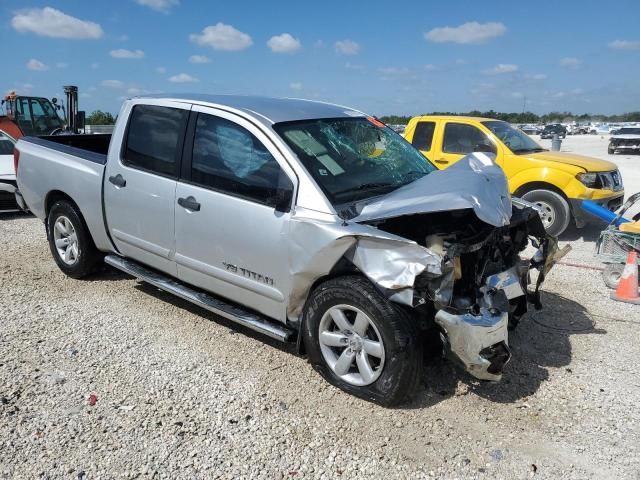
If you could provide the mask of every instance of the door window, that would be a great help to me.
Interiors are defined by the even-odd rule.
[[[194,138],[190,180],[194,183],[263,204],[274,206],[278,187],[281,182],[290,182],[275,159],[266,148],[254,135],[244,128],[228,120],[210,115],[200,113],[197,120]]]
[[[147,105],[136,105],[131,113],[124,152],[124,163],[129,166],[171,177],[177,176],[177,167],[182,147],[182,140],[188,114],[187,110],[168,107]]]
[[[12,155],[14,151],[14,143],[10,139],[0,132],[0,155]]]
[[[412,145],[419,150],[424,151],[431,151],[432,142],[435,128],[435,122],[430,122],[420,121],[416,126],[413,137],[412,141]]]
[[[481,145],[485,147],[482,151],[487,151],[496,152],[495,147],[486,135],[477,128],[471,125],[455,123],[446,123],[444,134],[443,149],[443,153],[464,154],[468,154],[479,150],[478,146]]]

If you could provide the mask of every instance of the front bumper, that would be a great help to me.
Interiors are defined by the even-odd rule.
[[[503,367],[510,359],[511,355],[508,345],[508,313],[504,312],[493,314],[487,309],[483,308],[478,316],[469,313],[458,315],[441,310],[436,313],[435,320],[437,324],[441,326],[444,332],[443,338],[447,351],[474,377],[484,380],[499,381],[502,376]]]
[[[594,219],[594,218],[581,208],[581,202],[585,199],[569,199],[573,216],[577,226],[579,229]],[[624,191],[612,196],[604,198],[591,200],[594,202],[611,211],[616,211],[622,206],[624,198]]]

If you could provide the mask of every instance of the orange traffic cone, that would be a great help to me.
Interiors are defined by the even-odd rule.
[[[620,278],[618,286],[615,292],[611,294],[611,298],[618,301],[640,305],[640,296],[638,290],[638,277],[637,252],[631,251],[628,255],[627,261]]]

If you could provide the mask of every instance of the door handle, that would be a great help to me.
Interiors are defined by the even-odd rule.
[[[448,164],[449,162],[448,160],[440,159],[434,161],[437,163],[442,164]]]
[[[196,201],[196,199],[192,196],[190,196],[186,198],[178,198],[178,199],[177,203],[184,208],[193,211],[200,211],[201,204]]]
[[[126,186],[126,181],[122,176],[121,174],[117,174],[116,176],[110,176],[108,180],[114,185],[119,188],[122,188]]]

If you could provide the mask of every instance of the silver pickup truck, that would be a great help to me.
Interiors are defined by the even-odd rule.
[[[86,277],[102,262],[274,339],[295,342],[325,379],[341,389],[379,404],[392,405],[407,399],[420,379],[424,350],[438,348],[478,379],[498,381],[509,358],[508,332],[526,311],[528,301],[539,307],[538,288],[556,257],[556,241],[546,235],[537,212],[524,202],[511,199],[503,172],[486,153],[474,153],[447,170],[439,171],[400,136],[374,118],[347,107],[303,100],[232,96],[167,96],[129,99],[124,103],[112,136],[90,135],[22,138],[16,146],[18,200],[44,222],[52,254],[61,271],[74,278]],[[530,260],[519,256],[531,240],[539,250]],[[539,269],[536,286],[528,291],[530,269]]]

